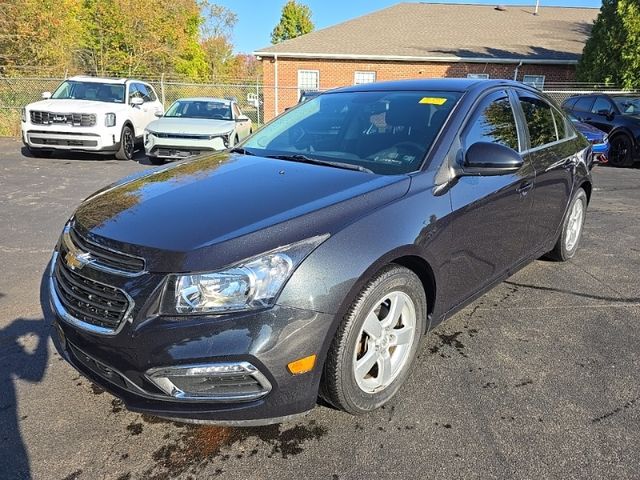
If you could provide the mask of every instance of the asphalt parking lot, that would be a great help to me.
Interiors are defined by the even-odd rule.
[[[595,168],[595,187],[580,251],[574,260],[563,265],[539,259],[424,337],[412,376],[391,405],[359,419],[321,405],[297,423],[245,429],[181,425],[128,412],[118,400],[89,383],[57,355],[49,337],[50,325],[38,304],[42,275],[62,225],[82,198],[109,182],[148,167],[141,156],[130,162],[79,156],[40,159],[23,156],[19,142],[0,138],[0,371],[0,479],[124,479],[209,478],[263,479],[284,478],[640,478],[640,169]]]

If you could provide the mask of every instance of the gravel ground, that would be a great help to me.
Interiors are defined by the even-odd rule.
[[[410,380],[389,406],[359,419],[321,406],[297,423],[246,429],[186,426],[128,412],[118,400],[89,383],[55,353],[38,298],[43,271],[62,225],[82,198],[112,180],[148,167],[139,161],[123,162],[79,156],[38,159],[23,155],[19,142],[0,138],[0,262],[3,274],[0,278],[0,479],[131,479],[208,478],[268,479],[288,477],[344,479],[351,478],[640,478],[640,285],[640,169],[595,168],[595,187],[580,251],[573,261],[561,264],[541,260],[534,262],[426,336]]]

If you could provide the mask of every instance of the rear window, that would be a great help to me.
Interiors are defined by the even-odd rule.
[[[578,99],[576,98],[570,98],[563,103],[562,106],[563,109],[573,109]]]

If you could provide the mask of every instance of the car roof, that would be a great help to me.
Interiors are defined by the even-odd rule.
[[[228,105],[229,105],[234,102],[233,100],[214,97],[187,97],[183,98],[180,98],[175,101],[192,101],[209,102],[213,102],[222,103]]]
[[[120,84],[124,84],[132,79],[124,78],[107,78],[87,76],[81,76],[74,76],[69,78],[68,80],[77,81],[90,82],[99,83]]]
[[[420,79],[389,81],[369,83],[345,87],[332,90],[332,92],[382,91],[404,90],[407,91],[436,90],[447,91],[457,91],[462,92],[470,90],[476,87],[484,87],[488,88],[497,86],[529,87],[521,83],[509,80],[472,79],[464,78],[447,78],[443,79]]]

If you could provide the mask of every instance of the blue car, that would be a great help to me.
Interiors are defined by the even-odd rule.
[[[592,144],[592,149],[594,161],[596,163],[604,164],[608,163],[609,144],[607,133],[600,130],[587,123],[581,122],[571,114],[569,114],[570,119],[577,130],[586,137],[588,141]]]

